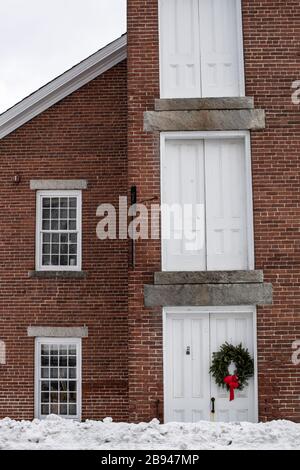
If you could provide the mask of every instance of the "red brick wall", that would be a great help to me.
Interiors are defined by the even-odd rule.
[[[291,104],[291,82],[300,78],[299,65],[299,1],[243,0],[244,35],[247,95],[255,97],[256,107],[265,108],[267,117],[267,127],[265,131],[252,133],[252,152],[256,267],[264,270],[266,280],[274,283],[274,304],[272,308],[258,308],[259,409],[260,419],[285,418],[300,420],[300,368],[293,365],[291,361],[293,340],[300,338],[300,296],[298,292],[300,284],[300,191],[299,187],[300,159],[299,155],[300,133],[299,107]],[[137,184],[139,200],[159,195],[159,157],[158,136],[143,133],[143,111],[154,109],[154,99],[159,97],[158,35],[157,0],[128,0],[128,32],[129,36],[128,57],[128,166],[129,184]],[[160,243],[155,241],[141,241],[137,243],[136,269],[129,274],[129,362],[129,394],[131,419],[149,419],[157,416],[157,399],[159,417],[162,412],[162,320],[160,311],[145,310],[143,306],[143,285],[152,280],[153,271],[160,269]]]
[[[300,338],[300,297],[299,293],[300,277],[300,191],[299,187],[300,167],[300,120],[299,116],[300,106],[293,105],[291,99],[291,85],[294,80],[300,79],[299,56],[299,40],[300,34],[299,1],[243,0],[245,62],[246,68],[246,87],[247,95],[255,97],[256,106],[266,110],[267,128],[263,133],[252,133],[252,154],[256,267],[263,269],[267,280],[273,283],[274,291],[274,304],[272,308],[258,309],[259,408],[261,419],[280,418],[289,418],[300,421],[300,367],[292,364],[292,342]]]
[[[143,134],[143,111],[154,109],[154,98],[159,97],[158,35],[157,0],[128,0],[128,31],[129,35],[128,56],[128,174],[129,186],[134,183],[137,187],[138,202],[157,196],[159,203],[160,193],[160,174],[159,135]],[[162,373],[162,317],[160,309],[156,310],[146,310],[143,306],[143,284],[153,282],[153,272],[160,270],[160,241],[150,240],[141,240],[136,243],[136,268],[129,273],[129,388],[130,420],[146,420],[156,417],[162,417],[163,380]]]
[[[126,134],[127,130],[126,105],[126,63],[124,61],[0,141],[0,202],[1,224],[0,249],[0,339],[5,341],[7,349],[7,365],[0,365],[0,418],[7,416],[14,418],[32,418],[34,406],[34,339],[26,337],[28,325],[49,326],[89,326],[89,337],[83,340],[83,418],[100,418],[111,416],[115,419],[128,419],[127,350],[127,241],[99,241],[96,236],[96,208],[102,202],[117,203],[119,194],[126,195],[127,177]],[[51,178],[88,179],[88,189],[83,192],[83,270],[87,271],[87,279],[28,279],[28,271],[34,269],[35,257],[35,192],[29,189],[29,179],[45,179]],[[18,186],[12,182],[15,174],[21,174],[21,182]]]

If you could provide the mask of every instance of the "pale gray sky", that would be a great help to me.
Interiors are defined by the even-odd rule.
[[[23,98],[96,51],[122,34],[126,31],[126,0],[0,0],[0,114]]]

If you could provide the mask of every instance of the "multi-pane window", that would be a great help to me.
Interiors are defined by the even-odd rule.
[[[81,378],[81,339],[69,339],[37,338],[36,343],[36,378],[37,408],[36,413],[37,417],[41,418],[51,414],[59,415],[63,417],[76,418],[80,418],[80,400]]]
[[[81,192],[77,191],[40,191],[37,196],[37,269],[48,270],[76,270],[81,268]]]

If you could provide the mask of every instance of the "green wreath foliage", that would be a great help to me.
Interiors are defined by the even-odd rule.
[[[213,353],[212,364],[210,368],[210,372],[219,386],[225,388],[230,389],[224,382],[224,378],[230,374],[228,369],[230,364],[234,363],[236,368],[235,373],[238,377],[239,385],[238,389],[243,390],[248,384],[249,379],[254,375],[254,362],[248,350],[248,349],[243,348],[242,344],[235,346],[226,342],[221,346],[219,351]]]

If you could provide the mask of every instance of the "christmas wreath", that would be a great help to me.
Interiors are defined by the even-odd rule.
[[[248,385],[248,381],[254,375],[254,362],[248,350],[243,348],[242,344],[235,346],[226,342],[220,348],[218,352],[214,352],[213,355],[212,364],[210,368],[210,372],[219,386],[225,388],[230,391],[230,402],[234,399],[234,389],[243,390]],[[229,367],[232,362],[235,366],[234,376],[229,374]]]

